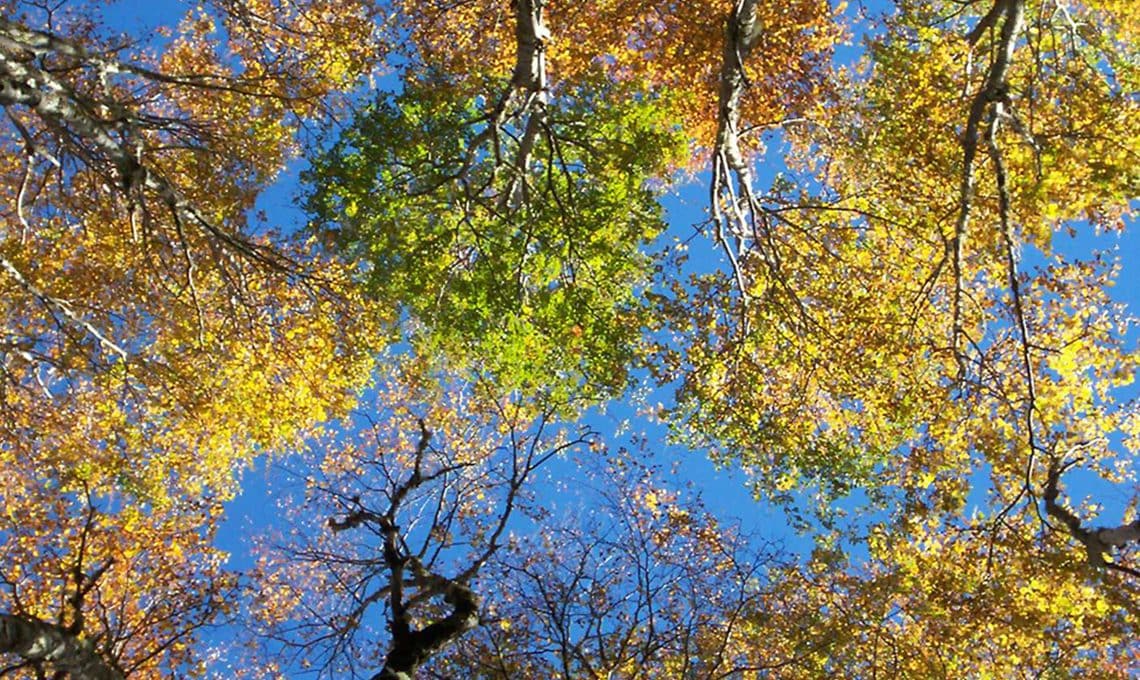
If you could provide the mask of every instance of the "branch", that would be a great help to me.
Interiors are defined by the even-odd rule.
[[[1136,571],[1129,568],[1114,564],[1104,556],[1111,554],[1113,548],[1121,548],[1131,543],[1140,543],[1140,519],[1127,524],[1114,527],[1086,528],[1080,518],[1058,501],[1060,490],[1060,476],[1069,466],[1063,466],[1054,461],[1050,468],[1049,474],[1043,495],[1046,513],[1062,522],[1072,536],[1084,545],[1089,564],[1098,568],[1111,568],[1138,576]]]
[[[718,100],[718,127],[715,145],[715,165],[722,165],[735,174],[741,187],[752,187],[750,168],[739,146],[741,100],[748,83],[743,64],[756,44],[762,27],[757,24],[757,0],[739,0],[731,13],[727,22]]]
[[[74,325],[94,337],[98,343],[106,349],[116,354],[125,362],[128,358],[128,354],[122,347],[110,339],[100,330],[73,310],[66,300],[49,295],[27,279],[19,269],[8,259],[0,255],[0,268],[6,272],[27,292],[37,299],[46,307],[54,312],[58,313]]]
[[[424,485],[465,466],[461,464],[446,466],[425,474],[423,468],[424,457],[428,452],[432,434],[422,419],[418,422],[420,433],[411,474],[390,493],[387,511],[382,514],[368,510],[361,505],[358,496],[350,500],[357,507],[342,520],[330,517],[328,524],[332,531],[339,532],[371,523],[383,536],[383,562],[389,573],[388,584],[361,601],[350,616],[350,621],[358,621],[369,605],[387,597],[392,616],[389,623],[392,639],[383,668],[372,680],[412,680],[417,668],[450,643],[479,624],[479,599],[465,583],[467,577],[448,578],[428,570],[416,556],[409,554],[396,519],[402,505],[410,493]],[[450,606],[450,611],[420,628],[416,628],[413,612],[417,605],[437,596],[442,596],[444,603]],[[405,589],[409,587],[416,589],[410,597]]]
[[[403,550],[395,515],[407,494],[424,483],[440,476],[441,472],[423,476],[421,468],[422,460],[430,442],[431,434],[422,418],[419,422],[421,437],[417,447],[412,475],[392,496],[385,522],[382,526],[384,534],[384,560],[391,573],[389,599],[392,616],[391,624],[392,642],[383,668],[372,680],[408,680],[413,677],[417,668],[450,642],[478,625],[479,600],[472,590],[456,579],[449,579],[426,570],[419,559]],[[440,593],[452,609],[447,615],[419,629],[414,628],[411,609],[416,599],[424,599],[426,593]],[[404,571],[410,567],[419,592],[410,602],[404,598]]]
[[[542,13],[544,0],[515,0],[514,4],[516,12],[516,63],[512,79],[512,86],[530,93],[541,93],[547,89],[547,79],[545,67],[545,43],[550,37],[550,31],[543,22]]]
[[[1008,99],[1008,86],[1006,79],[1015,47],[1016,39],[1021,30],[1024,10],[1024,0],[996,0],[994,6],[980,25],[991,25],[1004,15],[996,57],[990,66],[984,86],[974,95],[962,140],[963,162],[958,203],[958,217],[955,227],[952,254],[954,281],[952,312],[952,344],[958,364],[959,380],[963,380],[967,371],[963,354],[958,350],[960,340],[964,335],[962,318],[963,266],[965,243],[973,201],[975,185],[975,167],[982,121],[991,104]]]
[[[526,203],[526,183],[525,174],[537,135],[546,122],[546,108],[549,98],[549,89],[544,47],[551,34],[542,17],[544,0],[515,0],[514,5],[516,16],[516,60],[509,88],[500,98],[487,131],[493,138],[496,157],[499,158],[499,138],[501,129],[509,119],[529,116],[523,128],[524,132],[513,162],[505,166],[512,175],[508,185],[499,198],[497,209],[503,212],[512,201]],[[517,109],[511,110],[520,96],[523,102]]]
[[[742,331],[748,333],[747,305],[749,298],[749,288],[739,261],[744,248],[743,236],[747,231],[745,227],[750,220],[754,223],[759,205],[753,190],[753,180],[749,164],[740,146],[740,110],[743,94],[749,83],[743,64],[757,43],[762,28],[757,21],[757,0],[738,0],[727,20],[718,97],[718,127],[714,145],[712,181],[710,187],[710,203],[716,226],[716,238],[729,260],[744,307],[742,311]],[[728,242],[729,234],[736,239],[735,247]],[[748,216],[740,209],[742,199]]]
[[[386,657],[384,667],[371,680],[411,680],[415,675],[417,668],[441,649],[479,624],[479,599],[469,587],[453,579],[449,579],[427,571],[415,557],[408,557],[407,564],[411,567],[419,586],[442,594],[444,602],[451,607],[451,611],[445,616],[417,630],[412,628],[406,622],[394,622],[392,645]]]
[[[967,34],[966,39],[971,47],[975,46],[985,31],[993,27],[1005,10],[1006,2],[999,0],[990,9],[979,21],[977,25]]]
[[[104,72],[115,64],[70,42],[48,34],[32,31],[6,20],[0,19],[0,106],[25,106],[51,127],[82,140],[92,147],[86,153],[106,161],[114,170],[121,191],[146,190],[155,194],[168,208],[178,223],[192,224],[205,231],[207,235],[245,257],[273,270],[298,275],[297,265],[272,249],[246,240],[239,235],[229,233],[204,216],[196,207],[186,200],[172,183],[155,170],[142,164],[141,150],[129,141],[116,139],[115,133],[125,124],[145,122],[142,114],[128,114],[122,110],[123,121],[107,121],[91,112],[98,110],[99,102],[78,92],[54,73],[40,68],[24,57],[28,54],[43,55],[54,52],[99,68]]]

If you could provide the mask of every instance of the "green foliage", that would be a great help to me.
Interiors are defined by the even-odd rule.
[[[1,191],[0,292],[7,309],[0,353],[1,624],[66,634],[59,645],[86,652],[36,657],[0,639],[8,676],[66,675],[88,656],[135,679],[207,674],[199,629],[241,611],[265,626],[250,675],[270,678],[310,669],[320,677],[608,677],[1134,677],[1140,612],[1140,521],[1107,486],[1134,484],[1140,426],[1133,382],[1140,366],[1132,318],[1110,293],[1120,267],[1062,235],[1126,229],[1140,189],[1139,9],[1135,0],[897,0],[895,14],[867,21],[860,68],[830,70],[842,10],[820,0],[656,3],[623,0],[412,2],[212,0],[147,55],[81,21],[21,23],[46,11],[33,2],[0,23]],[[247,212],[300,145],[299,122],[361,94],[347,89],[387,54],[381,45],[400,45],[400,90],[374,94],[310,163],[303,203],[311,220],[302,245],[248,230]],[[214,533],[250,459],[307,445],[312,453],[289,464],[304,491],[281,496],[281,531],[240,580],[228,573]],[[680,169],[708,163],[708,236],[722,256],[659,258],[654,243],[666,228],[659,194]],[[666,427],[687,452],[742,469],[761,508],[736,527],[706,511],[683,463],[657,444]],[[786,551],[759,542],[771,524],[800,531]],[[630,416],[613,435],[595,414],[609,401]],[[627,389],[635,371],[647,368],[657,382],[640,393]],[[247,606],[231,604],[237,583],[249,585]],[[788,521],[765,522],[774,505]]]
[[[430,81],[411,84],[400,95],[385,95],[361,111],[336,144],[313,162],[306,205],[315,217],[311,228],[357,265],[358,276],[373,297],[404,312],[415,341],[456,356],[477,357],[500,379],[517,386],[609,390],[620,389],[626,382],[633,349],[643,323],[640,294],[653,264],[645,248],[665,227],[650,178],[665,176],[684,152],[678,132],[664,120],[661,102],[623,87],[597,82],[576,89],[548,105],[540,119],[527,121],[540,127],[528,155],[518,147],[526,132],[510,122],[496,129],[491,113],[480,113],[485,100],[454,100],[442,93],[446,83]]]

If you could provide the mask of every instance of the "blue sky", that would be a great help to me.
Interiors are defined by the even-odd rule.
[[[649,435],[662,441],[660,450],[662,463],[679,460],[679,477],[693,481],[700,490],[709,509],[723,518],[739,518],[748,527],[764,527],[770,538],[783,538],[792,548],[808,545],[786,530],[781,511],[754,502],[745,486],[745,477],[739,472],[715,469],[701,453],[688,451],[664,443],[663,431],[659,426],[634,423],[633,430],[646,430]],[[274,503],[269,491],[277,476],[273,468],[262,465],[244,474],[244,494],[229,505],[227,518],[218,539],[221,546],[232,553],[231,566],[237,570],[250,566],[247,537],[274,521]],[[1132,310],[1140,309],[1140,237],[1133,230],[1120,234],[1095,237],[1089,229],[1082,229],[1075,238],[1061,233],[1056,236],[1055,248],[1064,254],[1086,256],[1093,249],[1113,249],[1124,265],[1113,293],[1117,300],[1127,303]],[[130,34],[150,34],[155,26],[175,23],[191,5],[171,0],[119,0],[109,5],[106,21]],[[666,238],[688,238],[695,225],[705,221],[707,201],[707,176],[703,175],[665,199],[672,231]],[[303,222],[304,218],[292,204],[297,187],[299,162],[270,190],[263,195],[258,204],[273,224],[286,230]],[[595,415],[591,424],[602,433],[612,433],[622,428],[624,420],[636,417],[631,407],[615,404],[605,415]],[[693,244],[694,266],[701,268],[723,265],[720,253],[710,239]],[[1106,521],[1115,521],[1130,498],[1131,489],[1105,489]],[[1042,262],[1039,255],[1027,252],[1025,262],[1027,266]],[[841,51],[842,58],[857,58],[858,46]],[[1140,335],[1134,328],[1130,339],[1135,343]],[[668,393],[654,396],[667,402]],[[770,174],[778,168],[770,165],[765,168]]]
[[[659,460],[664,463],[679,461],[679,477],[692,481],[711,510],[726,520],[741,520],[745,526],[766,526],[775,539],[783,539],[793,548],[809,548],[809,543],[787,530],[782,511],[754,501],[747,487],[747,477],[739,470],[715,468],[703,454],[666,443],[665,430],[638,418],[633,407],[614,403],[605,414],[592,415],[591,424],[604,435],[631,427],[661,441]],[[710,237],[689,238],[707,217],[708,177],[703,173],[685,185],[674,188],[662,201],[667,210],[670,230],[662,239],[663,243],[678,238],[691,241],[692,266],[696,269],[725,267],[723,255]],[[270,494],[276,474],[262,465],[245,473],[244,495],[229,505],[228,518],[218,541],[233,554],[230,564],[237,568],[247,567],[247,536],[266,523],[274,506]],[[1128,303],[1131,309],[1140,308],[1140,235],[1129,229],[1120,234],[1094,235],[1090,228],[1080,229],[1075,236],[1056,234],[1057,251],[1075,257],[1089,257],[1094,249],[1114,251],[1124,267],[1113,292],[1117,300]],[[301,225],[305,216],[293,205],[302,161],[296,161],[277,183],[261,196],[256,210],[263,211],[277,228],[285,230]],[[1076,484],[1072,491],[1105,493],[1106,520],[1115,520],[1131,497],[1131,489]],[[132,20],[151,26],[164,20],[159,4],[120,0],[117,6]],[[757,178],[762,185],[781,169],[780,164],[766,163],[757,168]],[[839,51],[839,59],[856,59],[862,54],[856,43]],[[1024,268],[1029,269],[1045,261],[1038,252],[1025,252]],[[669,389],[660,389],[651,399],[669,404]],[[871,12],[883,8],[884,2],[865,4]],[[771,157],[777,157],[777,144],[773,144]],[[1133,330],[1133,340],[1140,339],[1140,332]]]

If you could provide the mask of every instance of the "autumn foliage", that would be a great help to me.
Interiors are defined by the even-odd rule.
[[[1137,672],[1140,519],[1135,520],[1136,346],[1124,250],[1140,190],[1140,9],[1125,0],[906,0],[849,7],[820,0],[644,3],[639,1],[287,2],[216,0],[172,15],[153,34],[123,35],[124,19],[102,3],[0,2],[0,306],[0,676],[24,678],[296,677],[781,677],[1128,677]],[[232,570],[217,538],[246,470],[266,464],[278,504],[262,503],[247,571]],[[704,458],[741,476],[755,505],[726,508]],[[707,190],[695,211],[676,207],[694,185]]]

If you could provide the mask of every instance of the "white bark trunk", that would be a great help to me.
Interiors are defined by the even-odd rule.
[[[37,620],[0,612],[0,654],[10,654],[29,662],[47,662],[56,670],[67,672],[71,680],[124,680],[124,675],[109,665],[95,653],[91,646],[60,627]]]

